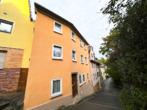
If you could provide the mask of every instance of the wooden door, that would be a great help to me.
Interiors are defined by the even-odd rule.
[[[21,68],[19,80],[18,89],[20,91],[25,90],[27,81],[28,72],[28,68]]]
[[[78,94],[77,83],[77,74],[72,74],[72,91],[73,97],[77,95]]]

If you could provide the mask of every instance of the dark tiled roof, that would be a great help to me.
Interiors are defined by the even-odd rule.
[[[101,64],[96,60],[91,60],[89,61],[95,63],[99,65]]]
[[[54,19],[66,25],[71,28],[71,30],[77,34],[77,36],[79,36],[82,41],[86,43],[85,44],[89,45],[89,44],[85,39],[76,28],[72,23],[58,15],[53,12],[42,6],[37,3],[35,3],[35,7],[37,11],[41,13]]]

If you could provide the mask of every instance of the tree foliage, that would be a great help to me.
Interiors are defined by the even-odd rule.
[[[105,38],[103,38],[104,42],[101,47],[101,53],[106,55],[109,61],[106,65],[110,67],[110,71],[112,71],[116,74],[118,74],[118,78],[120,78],[123,85],[123,90],[122,88],[121,95],[122,109],[125,110],[147,110],[147,56],[147,4],[147,0],[110,0],[107,6],[108,7],[103,8],[102,10],[104,14],[109,14],[109,22],[114,22],[115,26],[113,30],[110,34],[110,35]]]
[[[98,62],[101,63],[105,64],[106,62],[105,58],[101,57],[101,59],[97,59]]]

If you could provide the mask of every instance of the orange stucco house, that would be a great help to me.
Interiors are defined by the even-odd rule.
[[[93,93],[94,93],[93,86],[92,86],[90,66],[88,50],[88,43],[72,23],[63,18],[38,4],[35,5],[37,16],[35,27],[33,44],[31,57],[26,89],[25,95],[24,106],[24,110],[46,110],[54,108],[57,108],[61,106],[75,103],[85,97]]]

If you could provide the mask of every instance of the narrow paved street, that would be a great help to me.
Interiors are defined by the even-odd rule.
[[[120,100],[119,99],[119,95],[120,89],[114,85],[113,80],[110,78],[106,80],[102,89],[94,96],[87,100],[83,101],[80,103],[73,106],[71,106],[61,109],[64,110],[120,110],[121,108]]]

